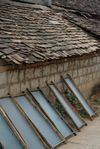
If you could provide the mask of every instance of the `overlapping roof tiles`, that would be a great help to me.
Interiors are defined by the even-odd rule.
[[[100,49],[99,41],[97,40],[86,32],[85,32],[80,28],[76,25],[70,22],[68,19],[64,18],[64,17],[63,13],[50,8],[46,9],[36,8],[17,6],[6,4],[1,6],[0,7],[0,59],[4,61],[8,64],[20,64],[29,63],[27,64],[49,61],[56,59],[68,58],[69,57],[85,55],[96,52]]]
[[[92,33],[95,37],[99,38],[100,41],[100,1],[98,0],[83,0],[85,1],[79,0],[69,0],[65,1],[65,0],[62,1],[58,0],[54,0],[54,4],[58,5],[58,6],[62,7],[62,9],[66,11],[66,16],[69,17],[72,22],[78,25],[84,29]]]

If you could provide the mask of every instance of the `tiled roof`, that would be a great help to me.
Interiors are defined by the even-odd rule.
[[[77,10],[71,10],[65,9],[65,11],[64,16],[68,19],[73,23],[77,25],[89,33],[90,33],[99,40],[100,40],[100,15],[85,13],[87,12],[81,12]]]
[[[4,61],[8,64],[18,64],[29,63],[27,64],[49,61],[55,59],[67,58],[68,57],[85,55],[98,51],[100,48],[99,41],[98,41],[80,28],[72,23],[67,19],[63,17],[63,13],[49,8],[44,9],[40,8],[35,9],[35,8],[28,7],[16,6],[6,4],[1,6],[0,7],[0,59]]]
[[[62,0],[64,1],[55,0],[55,4],[61,7],[64,7],[64,8],[61,9],[65,10],[63,9],[65,8],[66,13],[66,15],[69,19],[70,17],[71,22],[72,22],[78,25],[84,29],[90,32],[96,36],[100,39],[100,1],[98,0],[83,0],[85,1],[79,0],[67,0],[69,1]]]
[[[100,0],[55,0],[53,1],[55,4],[59,4],[65,7],[73,9],[78,10],[85,12],[93,13],[98,14],[100,14]]]

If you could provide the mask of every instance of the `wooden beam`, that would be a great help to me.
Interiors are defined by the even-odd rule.
[[[17,129],[14,125],[5,111],[1,105],[0,108],[0,112],[4,118],[11,129],[17,138],[24,148],[25,149],[29,149],[29,148],[25,141],[18,130]]]
[[[15,98],[16,97],[12,97],[12,102],[14,103],[21,113],[25,118],[30,126],[37,135],[38,137],[47,149],[50,149],[51,146],[50,145],[47,141],[42,135],[39,131],[37,127],[35,126],[31,120],[27,115],[20,105],[18,103]]]

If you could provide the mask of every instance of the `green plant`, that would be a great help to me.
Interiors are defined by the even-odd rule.
[[[79,110],[80,116],[84,118],[88,117],[88,115],[84,109],[80,109],[82,110]]]
[[[89,98],[93,101],[91,102],[94,102],[94,104],[99,105],[100,105],[100,98],[99,100],[98,96],[94,95]]]
[[[68,101],[73,105],[74,105],[74,106],[78,104],[78,102],[76,98],[72,93],[67,90],[64,92],[64,96],[67,97]]]
[[[80,116],[84,117],[84,118],[88,116],[88,115],[81,105],[78,101],[74,94],[67,89],[64,93],[64,95],[72,105],[74,107],[77,109],[80,115]]]
[[[100,105],[100,100],[95,99],[95,101],[94,99],[95,104]]]
[[[65,113],[63,108],[59,102],[59,101],[56,100],[55,105],[54,105],[58,112],[60,113],[63,118],[65,117]]]

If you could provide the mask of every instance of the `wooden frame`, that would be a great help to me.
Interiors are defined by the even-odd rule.
[[[0,112],[9,126],[11,129],[13,133],[14,133],[18,140],[20,142],[24,149],[29,149],[29,148],[25,141],[17,129],[14,125],[9,117],[1,105],[0,106]]]
[[[87,100],[86,101],[87,103],[93,111],[94,113],[93,117],[92,115],[91,117],[89,114],[82,104],[77,96],[73,91],[70,86],[69,86],[65,80],[65,79],[69,78],[67,79],[70,79],[73,84],[78,91],[84,99],[85,99],[85,98],[78,88],[77,87],[76,83],[74,81],[68,73],[66,77],[67,78],[63,78],[63,76],[61,76],[62,79],[64,83],[68,88],[75,96],[84,109],[86,111],[90,118],[90,120],[93,120],[93,118],[99,115],[91,108],[91,106]]]
[[[87,126],[87,123],[82,119],[78,113],[75,114],[79,117],[79,119],[83,121],[83,125],[79,128],[73,120],[67,112],[68,116],[69,116],[76,127],[78,131],[81,131],[79,130],[85,126]],[[47,83],[47,84],[49,88],[52,92],[54,96],[58,99],[58,98],[54,93],[50,86],[51,85],[53,85],[56,89],[61,95],[64,99],[65,99],[61,92],[59,90],[53,82],[52,83],[52,80],[50,84]],[[69,106],[71,109],[72,109],[69,102],[67,101],[69,100],[64,100]],[[65,111],[66,111],[66,110],[65,109]]]
[[[30,119],[25,112],[21,107],[16,100],[16,98],[15,97],[11,97],[12,99],[12,101],[16,107],[17,107],[20,112],[25,118],[29,125],[32,129],[34,132],[35,130],[35,134],[36,133],[38,137],[47,149],[51,148],[50,147],[49,143],[48,143],[46,139],[45,141],[45,139],[39,131],[38,129],[33,123]]]
[[[45,94],[44,94],[40,88],[39,88],[36,90],[35,91],[40,91],[40,92],[46,99],[47,99],[47,102],[50,104],[51,107],[53,107],[59,116],[71,130],[73,134],[67,137],[64,137],[59,131],[56,126],[55,123],[49,118],[48,114],[43,109],[33,96],[30,90],[30,91],[28,89],[26,90],[26,94],[28,94],[31,99],[29,99],[30,100],[30,102],[36,102],[36,103],[38,106],[43,112],[49,120],[49,121],[51,121],[51,122],[55,127],[58,131],[62,137],[63,136],[63,139],[66,139],[66,140],[72,137],[71,136],[76,135],[76,133],[73,131],[73,129],[71,128],[71,126],[69,126],[69,124],[65,122],[65,120],[64,119],[62,119],[62,117],[58,114],[57,110],[54,108],[54,106],[52,106],[52,104],[50,103],[50,101],[48,100],[48,98],[46,98]],[[31,99],[33,99],[32,101]],[[33,91],[34,92],[34,91]],[[34,100],[34,101],[33,101]]]
[[[63,141],[65,141],[65,137],[61,134],[55,125],[50,119],[47,114],[40,106],[38,103],[38,101],[37,103],[35,99],[31,94],[30,92],[30,94],[26,94],[26,96],[30,102],[31,104],[35,104],[35,105],[39,110],[40,108],[41,113],[43,113],[45,119],[49,122],[53,129],[60,137]],[[31,99],[32,97],[35,101],[35,102],[32,100]]]
[[[63,140],[61,142],[54,147],[55,148],[60,145],[60,144],[65,142],[65,138],[63,136],[55,126],[54,124],[53,126],[53,124],[48,118],[47,114],[44,112],[43,111],[38,105],[38,104],[34,102],[31,100],[30,99],[30,95],[29,97],[26,93],[26,98],[32,105],[33,106],[39,111],[44,118],[46,120],[47,120],[50,125],[54,131],[55,132],[59,135],[58,136]],[[51,146],[51,148],[52,148],[52,147]]]
[[[16,100],[16,97],[19,97],[17,96],[15,97],[12,97],[12,100],[22,114],[23,116],[24,114],[24,116],[28,122],[30,126],[31,126],[33,130],[35,130],[36,133],[41,140],[43,144],[44,144],[47,149],[51,149],[55,148],[65,141],[64,139],[60,142],[54,147],[52,147],[49,143],[40,132],[38,128],[34,125],[30,118],[28,117],[26,113],[19,104]],[[32,103],[30,102],[28,97],[24,94],[24,95],[21,96],[25,96],[26,100],[28,100],[32,105],[33,106],[38,110],[46,121],[48,121],[48,122],[53,130],[58,134],[61,139],[62,139],[61,136],[52,124],[51,122],[50,124],[50,120],[49,122],[47,118],[43,113],[40,109],[39,109],[35,103]]]

